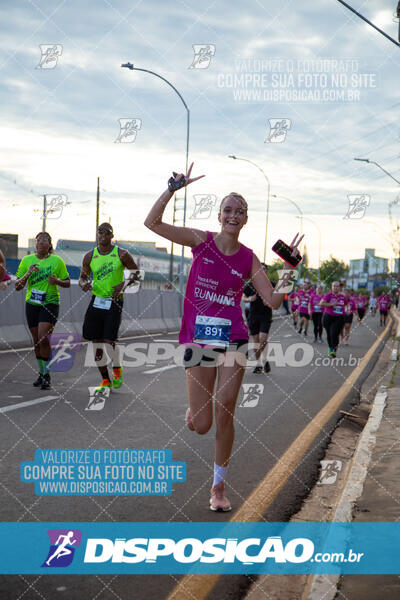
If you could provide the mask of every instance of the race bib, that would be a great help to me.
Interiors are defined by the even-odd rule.
[[[322,311],[322,307],[318,304],[317,304],[315,305],[314,306],[314,312],[320,312]]]
[[[302,300],[301,305],[303,307],[307,307],[308,305],[308,301],[306,300]]]
[[[95,295],[95,299],[93,303],[93,306],[97,308],[105,310],[109,310],[111,306],[112,300],[112,298],[103,298]]]
[[[201,315],[197,315],[195,323],[194,342],[217,347],[228,347],[231,327],[231,320],[215,317],[209,317]]]
[[[333,307],[333,312],[336,314],[342,315],[343,313],[343,307],[339,305],[338,307],[337,305]]]
[[[32,288],[31,290],[31,294],[30,299],[31,301],[38,304],[42,304],[44,301],[46,297],[46,291],[40,290],[39,290]]]

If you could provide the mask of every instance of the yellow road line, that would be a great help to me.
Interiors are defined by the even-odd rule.
[[[324,426],[338,409],[373,355],[391,325],[391,320],[388,325],[363,357],[358,365],[328,402],[303,430],[246,500],[242,506],[232,517],[231,522],[255,522],[260,520],[260,516],[264,514],[287,481],[312,443]],[[219,579],[220,574],[186,575],[179,581],[166,600],[205,600]]]

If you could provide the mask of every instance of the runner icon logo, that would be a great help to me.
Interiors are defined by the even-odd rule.
[[[216,47],[214,44],[193,44],[192,46],[194,53],[193,61],[189,67],[189,69],[204,69],[208,68],[211,62],[212,57],[215,55]]]
[[[342,462],[338,460],[321,460],[321,471],[320,476],[318,481],[318,485],[327,485],[335,483],[338,475],[342,468]]]
[[[108,399],[110,394],[110,388],[89,387],[89,402],[85,410],[91,410],[98,411],[103,409],[105,404],[106,399]]]
[[[267,136],[264,141],[264,143],[282,143],[285,141],[287,133],[291,128],[291,120],[286,118],[279,119],[273,118],[275,119],[269,119],[269,124],[270,130]]]
[[[122,118],[118,120],[120,125],[120,131],[114,143],[133,143],[136,139],[137,131],[141,129],[142,121],[141,119],[133,118],[128,119],[126,118]]]
[[[39,46],[41,53],[41,57],[39,63],[36,67],[38,69],[54,69],[57,65],[59,56],[62,54],[63,46],[59,44],[41,44]]]
[[[82,534],[80,530],[75,529],[71,530],[65,529],[51,529],[53,530],[47,530],[48,537],[49,535],[50,546],[48,554],[44,562],[41,566],[44,567],[54,567],[56,568],[69,566],[72,562],[74,557],[75,548],[80,546],[82,538]]]
[[[190,218],[193,219],[206,219],[210,217],[213,208],[216,206],[217,196],[212,194],[194,194],[193,197],[195,204],[192,214]]]
[[[298,278],[299,273],[295,270],[278,270],[279,281],[277,283],[274,289],[273,293],[281,293],[285,294],[290,293],[293,289],[294,285]]]
[[[79,334],[71,333],[57,333],[50,336],[51,353],[48,365],[49,371],[54,372],[64,372],[69,371],[72,367],[74,362],[75,352],[80,349],[82,339]]]
[[[360,219],[364,217],[366,210],[370,203],[370,196],[367,194],[348,194],[347,197],[349,201],[349,206],[346,215],[342,218],[347,219]]]
[[[255,407],[258,405],[260,396],[263,394],[264,388],[264,384],[242,384],[243,392],[244,393],[243,398],[239,404],[240,407]]]

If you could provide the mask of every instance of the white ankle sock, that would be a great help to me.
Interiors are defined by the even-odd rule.
[[[224,467],[220,466],[215,463],[214,464],[214,476],[213,487],[222,481],[224,482],[228,466]]]

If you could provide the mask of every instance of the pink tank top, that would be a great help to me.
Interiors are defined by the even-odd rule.
[[[248,339],[248,329],[243,319],[241,305],[241,301],[245,279],[249,278],[251,273],[253,257],[253,251],[242,244],[239,249],[234,255],[228,256],[222,253],[215,244],[212,233],[207,231],[207,239],[196,247],[192,249],[193,259],[186,288],[184,307],[179,340],[180,344],[199,344],[220,346],[224,343],[218,340],[223,338],[231,342]],[[200,341],[207,334],[210,339],[215,335],[215,341]]]

